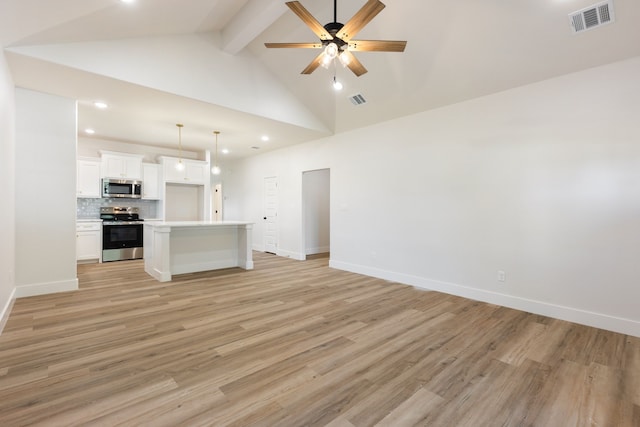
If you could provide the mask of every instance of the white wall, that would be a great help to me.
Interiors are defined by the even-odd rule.
[[[165,221],[194,221],[203,220],[203,196],[204,186],[172,184],[166,184],[165,202],[166,206]]]
[[[322,253],[327,253],[330,249],[330,173],[329,169],[323,169],[312,171],[304,171],[302,178],[303,203],[304,245],[306,255]]]
[[[144,155],[143,161],[149,163],[159,163],[158,158],[160,156],[179,157],[181,152],[183,158],[200,160],[204,160],[204,153],[198,153],[186,150],[178,151],[177,144],[175,149],[135,144],[119,141],[102,139],[98,138],[80,137],[78,140],[78,156],[87,157],[100,158],[100,150]]]
[[[245,160],[234,165],[226,187],[227,211],[256,222],[253,245],[258,248],[262,237],[261,218],[262,179],[266,176],[279,176],[279,253],[295,257],[302,254],[301,171],[314,169],[331,168],[331,265],[340,268],[640,336],[640,298],[638,250],[640,243],[640,118],[640,57],[411,116]],[[497,270],[506,271],[506,282],[497,281]]]
[[[14,297],[15,283],[15,232],[14,228],[15,214],[15,170],[14,166],[15,150],[15,102],[13,81],[3,52],[0,52],[0,182],[4,183],[0,187],[0,198],[2,205],[0,212],[0,333],[8,317]]]
[[[76,145],[77,132],[75,100],[18,88],[16,92],[16,154],[15,158],[16,194],[15,224],[16,242],[16,297],[77,289],[75,249],[76,185]]]
[[[9,51],[128,82],[233,109],[324,132],[328,129],[260,61],[252,55],[246,54],[230,55],[216,47],[217,41],[208,38],[213,34],[183,34],[177,35],[43,45],[10,47]]]

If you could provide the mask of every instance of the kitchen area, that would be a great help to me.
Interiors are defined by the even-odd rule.
[[[90,154],[77,157],[77,172],[76,262],[81,263],[112,262],[145,258],[144,247],[145,222],[166,225],[184,224],[213,227],[222,225],[222,208],[221,183],[211,183],[209,152],[203,153],[204,160],[195,158],[198,153],[179,153],[180,157],[154,153],[149,148],[128,144],[120,144],[119,148],[128,148],[129,152],[105,150],[97,147],[100,141],[89,140],[80,152]],[[250,239],[243,243],[245,251],[243,255],[246,259],[246,246],[250,248]],[[154,232],[149,227],[147,233]],[[168,271],[169,267],[165,265],[164,270]]]
[[[5,305],[18,298],[78,290],[78,263],[103,263],[103,222],[100,217],[102,207],[138,208],[138,217],[145,224],[157,224],[169,221],[215,221],[225,219],[226,201],[221,188],[230,173],[222,156],[220,176],[211,173],[212,156],[205,150],[180,149],[177,143],[140,144],[121,139],[109,139],[99,136],[87,136],[78,126],[78,105],[76,100],[16,87],[16,138],[13,169],[15,194],[6,199],[15,215],[11,229],[15,239],[14,255],[8,265],[9,283],[13,284],[5,300]],[[104,178],[142,181],[140,198],[101,197]],[[181,161],[185,168],[180,171],[174,166]],[[130,261],[107,261],[115,265]],[[176,129],[169,120],[166,126]],[[144,264],[138,259],[141,270]]]

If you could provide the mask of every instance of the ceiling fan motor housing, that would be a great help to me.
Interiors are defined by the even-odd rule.
[[[325,46],[331,43],[334,43],[341,49],[348,44],[335,35],[344,27],[344,24],[337,22],[331,22],[323,26],[327,31],[333,38],[332,40],[322,40],[322,44]]]

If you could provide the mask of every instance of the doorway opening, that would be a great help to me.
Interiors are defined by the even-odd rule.
[[[330,169],[318,169],[320,170],[304,171],[302,175],[302,247],[304,251],[305,259],[322,254],[327,257],[330,252]]]

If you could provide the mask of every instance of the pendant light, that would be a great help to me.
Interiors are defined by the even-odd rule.
[[[218,164],[218,136],[220,133],[220,131],[213,131],[213,132],[215,136],[215,150],[214,161],[214,165],[211,170],[212,174],[217,175],[221,174],[221,170]]]
[[[181,136],[181,132],[182,128],[184,125],[179,123],[175,125],[178,127],[179,139],[179,160],[177,164],[175,166],[176,170],[181,171],[185,169],[185,165],[182,161],[182,151]]]

